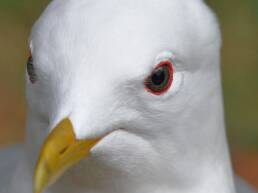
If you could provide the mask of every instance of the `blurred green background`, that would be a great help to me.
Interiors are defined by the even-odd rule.
[[[230,143],[232,151],[234,165],[238,173],[247,178],[250,182],[258,187],[258,0],[209,0],[208,2],[215,11],[219,18],[223,36],[222,63],[224,95],[225,99],[226,121]],[[24,80],[25,65],[28,55],[28,39],[31,27],[34,22],[49,1],[45,0],[38,1],[34,0],[0,0],[0,128],[0,145],[5,145],[19,142],[24,139],[24,133],[26,109],[25,103]]]

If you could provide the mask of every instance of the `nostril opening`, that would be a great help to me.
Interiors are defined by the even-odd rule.
[[[67,146],[63,148],[59,153],[61,156],[63,154],[68,150],[69,146]]]

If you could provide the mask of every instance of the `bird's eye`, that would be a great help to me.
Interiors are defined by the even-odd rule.
[[[37,81],[37,77],[34,66],[33,61],[33,59],[31,55],[28,59],[27,64],[27,71],[29,78],[31,82],[31,83],[35,83]]]
[[[145,87],[147,91],[151,93],[156,95],[160,95],[164,93],[169,89],[172,84],[173,80],[173,65],[171,61],[163,61],[162,63],[161,61],[153,71],[150,76],[147,77],[145,81]]]

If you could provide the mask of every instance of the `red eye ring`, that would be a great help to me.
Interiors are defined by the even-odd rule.
[[[174,74],[173,64],[171,61],[167,60],[168,61],[163,61],[158,64],[152,72],[145,80],[144,82],[146,91],[147,91],[155,95],[161,95],[168,91],[172,84],[173,80],[173,72]]]

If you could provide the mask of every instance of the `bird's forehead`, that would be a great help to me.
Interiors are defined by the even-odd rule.
[[[81,65],[91,65],[95,68],[117,68],[117,71],[121,70],[128,72],[137,68],[139,72],[146,70],[146,66],[150,66],[153,59],[158,52],[168,49],[179,49],[180,46],[184,46],[188,36],[187,23],[187,13],[183,4],[176,0],[171,1],[165,0],[159,1],[155,0],[147,1],[143,0],[139,1],[134,0],[130,1],[118,1],[114,0],[106,1],[91,1],[89,0],[67,1],[55,0],[48,8],[34,27],[32,35],[33,51],[42,65],[47,65],[52,64],[61,65],[70,64],[66,66]],[[47,58],[49,62],[42,62]]]

